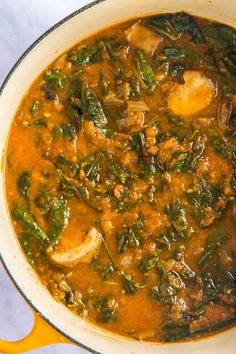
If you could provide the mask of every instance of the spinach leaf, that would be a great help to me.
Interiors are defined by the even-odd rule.
[[[52,129],[52,132],[53,138],[58,138],[63,137],[63,130],[61,126],[57,124],[55,124]]]
[[[222,188],[219,186],[212,186],[203,176],[200,180],[199,184],[192,189],[187,190],[187,195],[189,202],[190,213],[194,219],[198,222],[200,227],[204,228],[212,224],[214,220],[219,218],[224,210],[226,205],[226,200],[223,205],[217,207],[217,201],[224,200],[224,196]]]
[[[176,62],[178,62],[182,60],[182,58],[185,62],[187,58],[188,59],[193,63],[191,64],[196,63],[200,61],[199,57],[196,52],[190,50],[185,48],[165,47],[162,52],[158,55],[157,59],[160,60],[164,61],[165,60]]]
[[[228,239],[228,235],[224,232],[222,231],[218,231],[210,235],[207,241],[207,246],[206,250],[203,255],[198,261],[198,265],[201,266],[202,266],[208,262],[209,262],[210,259],[216,255],[215,252],[216,249],[221,246],[222,243],[227,239]]]
[[[140,270],[144,272],[148,272],[155,268],[159,259],[159,257],[157,256],[153,256],[149,257],[145,257],[144,260],[143,258],[139,265]]]
[[[76,138],[76,130],[75,126],[70,123],[66,123],[62,125],[63,134],[65,139],[66,140],[71,142],[72,141]]]
[[[47,127],[47,126],[46,122],[44,118],[40,118],[36,120],[31,123],[29,123],[27,124],[27,128],[35,129],[40,128]]]
[[[38,100],[34,100],[30,109],[30,112],[32,116],[35,116],[37,113],[41,105],[41,102]]]
[[[34,254],[32,252],[28,235],[26,234],[21,234],[19,238],[20,243],[23,249],[25,254],[27,257],[30,264],[33,265],[34,263]]]
[[[124,272],[114,260],[106,241],[102,235],[102,242],[108,257],[110,261],[113,266],[114,270],[116,270],[119,275],[121,279],[125,290],[127,294],[135,294],[138,290],[139,289],[144,287],[147,285],[141,285],[135,281],[132,277]]]
[[[100,128],[104,127],[107,123],[107,119],[103,111],[102,105],[101,104],[94,92],[85,84],[83,84],[82,87],[82,100],[83,106],[82,104],[81,108],[84,113],[85,119],[93,121],[95,125],[96,126]]]
[[[124,253],[128,247],[138,247],[140,246],[142,241],[141,232],[144,228],[144,226],[143,221],[141,216],[139,216],[134,224],[130,227],[118,232],[116,237],[118,244],[118,252],[120,253]]]
[[[49,191],[44,187],[42,187],[39,192],[36,198],[35,199],[35,203],[38,208],[40,208],[43,213],[46,214],[49,210],[51,203],[51,197]]]
[[[156,16],[149,19],[146,23],[147,26],[152,28],[154,30],[159,34],[167,38],[167,39],[174,40],[178,39],[179,35],[179,34],[175,28],[172,23],[172,15],[170,14],[163,14],[165,15]]]
[[[117,310],[116,308],[118,304],[117,304],[115,300],[110,297],[106,297],[102,302],[100,312],[100,314],[98,318],[99,321],[105,323],[109,323],[114,320],[115,320],[117,314]]]
[[[167,205],[165,212],[169,219],[172,225],[177,232],[181,234],[182,233],[183,233],[187,230],[188,224],[187,218],[186,215],[186,211],[183,207],[182,208],[179,200],[176,200],[174,203]]]
[[[93,64],[98,62],[101,61],[101,53],[100,48],[96,45],[88,45],[84,47],[78,52],[73,51],[68,54],[67,59],[69,61],[73,63],[74,64],[78,64],[82,65]]]
[[[59,69],[54,69],[47,71],[44,77],[44,79],[48,88],[56,91],[60,91],[64,89],[64,84],[65,84],[67,80],[67,76],[64,72]]]
[[[217,61],[217,64],[219,69],[223,75],[223,77],[235,82],[236,80],[236,51],[234,48],[227,51],[225,51],[223,57]]]
[[[184,12],[177,12],[179,13],[161,15],[154,17],[147,21],[147,25],[168,39],[173,40],[178,39],[181,34],[186,32],[190,34],[193,40],[197,44],[204,44],[204,38],[198,25],[192,16]]]
[[[175,303],[177,291],[167,282],[163,279],[161,279],[159,286],[153,286],[149,292],[149,296],[154,300],[161,304],[164,304],[170,306],[174,303]]]
[[[192,16],[184,12],[179,12],[172,15],[172,23],[175,29],[179,34],[184,33],[189,33],[192,37],[193,41],[197,44],[204,44],[205,42],[204,38],[199,27],[197,23]]]
[[[93,269],[103,278],[101,279],[105,279],[109,278],[114,271],[114,267],[112,263],[110,262],[107,264],[102,264],[101,261],[101,257],[97,256],[93,259],[92,263]]]
[[[99,79],[100,77],[100,85],[104,95],[107,95],[109,93],[110,89],[110,81],[106,79],[103,72],[101,70],[100,74]]]
[[[67,192],[72,193],[80,200],[84,201],[86,204],[92,208],[97,211],[100,211],[100,207],[97,206],[94,200],[92,200],[91,195],[89,191],[85,185],[81,182],[78,182],[67,176],[59,169],[57,169],[57,172],[61,181],[63,191]]]
[[[137,133],[133,133],[132,138],[132,149],[134,150],[139,154],[137,155],[143,157],[146,150],[145,146],[145,142],[146,138],[145,137],[145,133],[143,132],[135,132]]]
[[[220,299],[220,295],[225,295],[224,303],[229,304],[234,304],[236,300],[236,277],[235,273],[222,269],[221,265],[217,264],[219,263],[216,257],[214,263],[210,262],[204,270],[201,275],[201,280],[203,284],[203,295],[204,295],[203,299],[205,303],[222,301],[222,296]]]
[[[48,237],[35,221],[32,215],[29,213],[23,208],[17,205],[13,208],[12,212],[12,216],[15,220],[20,222],[23,226],[25,230],[26,233],[46,242],[50,241],[49,240]]]
[[[110,161],[110,164],[109,162],[108,167],[110,171],[114,176],[118,178],[118,179],[122,184],[126,184],[129,180],[131,178],[131,174],[127,168],[123,166],[121,166],[117,163],[114,161]]]
[[[134,57],[135,64],[133,67],[134,74],[136,75],[142,87],[150,93],[155,89],[156,83],[155,74],[151,66],[146,58],[144,54],[141,50],[137,50],[136,52],[135,59]]]
[[[211,48],[215,50],[224,50],[228,48],[230,48],[235,45],[236,41],[236,33],[234,29],[228,26],[221,24],[208,24],[202,28],[202,31],[206,41],[208,47]]]
[[[90,155],[84,159],[82,161],[80,164],[80,169],[82,169],[85,173],[85,177],[90,180],[92,180],[96,182],[100,182],[101,180],[101,172],[102,168],[101,163],[105,156],[105,154],[101,151],[98,152]]]
[[[23,198],[27,199],[29,198],[29,194],[31,183],[30,184],[31,173],[27,171],[23,171],[19,177],[18,176],[17,183],[17,187],[19,192]]]
[[[127,294],[134,294],[140,289],[145,287],[147,285],[141,285],[137,282],[129,275],[125,274],[123,271],[119,274],[121,274],[121,276],[124,288]]]
[[[64,198],[60,198],[53,201],[52,205],[49,212],[49,228],[48,235],[50,242],[51,246],[57,244],[62,233],[68,225],[69,213],[70,211],[68,205],[67,207],[67,202]]]

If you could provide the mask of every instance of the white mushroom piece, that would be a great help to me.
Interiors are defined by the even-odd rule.
[[[183,77],[185,82],[182,84],[175,84],[173,88],[168,95],[167,99],[168,107],[172,110],[174,114],[182,116],[190,116],[195,114],[203,109],[209,105],[216,93],[216,88],[213,81],[209,77],[205,76],[202,72],[191,70],[184,72]]]
[[[73,248],[67,250],[63,252],[55,251],[50,252],[49,255],[52,261],[57,264],[61,266],[68,267],[72,267],[80,263],[89,263],[92,259],[97,253],[100,247],[102,239],[102,234],[95,228],[93,227],[89,229],[84,241],[79,245]]]
[[[147,54],[148,54],[152,55],[163,39],[161,36],[155,33],[150,29],[142,25],[138,22],[137,22],[125,31],[126,37],[128,42],[135,47],[136,47],[142,50]]]

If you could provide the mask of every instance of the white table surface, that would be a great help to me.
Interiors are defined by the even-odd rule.
[[[91,2],[91,0],[0,0],[0,51],[1,55],[0,62],[0,86],[8,72],[22,53],[27,49],[30,44],[49,28],[57,22],[72,12],[85,5]],[[26,335],[32,327],[33,321],[33,317],[31,309],[14,287],[0,263],[0,338],[12,341],[20,339]],[[84,354],[88,352],[76,346],[65,344],[59,345],[52,345],[28,352],[33,354]]]

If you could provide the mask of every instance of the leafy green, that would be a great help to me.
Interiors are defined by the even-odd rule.
[[[191,214],[195,220],[199,223],[200,227],[205,227],[210,225],[216,219],[220,217],[226,205],[221,206],[217,206],[217,201],[222,200],[224,197],[223,191],[221,187],[216,185],[212,185],[203,177],[200,178],[199,184],[194,186],[194,188],[187,191],[187,195],[189,202],[189,206]]]
[[[134,294],[140,289],[145,287],[147,285],[141,285],[137,282],[129,275],[125,274],[123,271],[119,274],[121,274],[122,281],[124,286],[124,288],[127,294]]]
[[[62,125],[63,134],[65,139],[65,140],[69,141],[73,141],[76,137],[76,130],[75,126],[70,123],[66,123]]]
[[[108,323],[114,320],[115,320],[117,313],[116,306],[112,305],[110,305],[113,301],[115,305],[116,304],[115,300],[114,300],[109,297],[108,297],[104,299],[101,306],[100,314],[98,318],[99,321],[104,323]]]
[[[86,65],[90,64],[94,64],[107,59],[114,60],[116,52],[121,48],[123,44],[116,38],[105,38],[103,39],[98,41],[92,44],[87,45],[82,48],[81,50],[77,51],[74,50],[68,54],[67,60],[73,63],[74,64]]]
[[[29,262],[33,265],[34,263],[34,254],[33,254],[31,249],[30,244],[29,238],[27,234],[21,234],[19,238],[20,243],[23,249],[25,254],[27,257]]]
[[[205,42],[204,38],[199,27],[197,23],[192,16],[184,12],[179,12],[172,15],[172,23],[176,30],[179,34],[184,33],[189,33],[192,37],[193,41],[197,44],[204,44]]]
[[[135,59],[134,57],[135,64],[133,67],[134,74],[136,75],[142,87],[146,90],[148,90],[149,93],[153,91],[156,85],[155,73],[154,72],[151,66],[146,58],[144,54],[141,50],[137,50],[136,52]]]
[[[41,102],[38,100],[34,100],[30,109],[30,112],[32,116],[35,116],[37,113],[41,105]]]
[[[163,14],[165,15],[156,16],[149,19],[146,23],[147,26],[152,28],[153,29],[161,35],[167,38],[167,39],[174,40],[178,39],[179,35],[172,23],[172,15],[170,14]]]
[[[153,299],[159,303],[169,305],[171,305],[175,302],[176,298],[176,290],[164,280],[162,279],[159,286],[152,287],[149,293],[149,296]]]
[[[49,191],[44,187],[42,187],[39,192],[36,198],[35,197],[35,202],[36,206],[42,210],[45,215],[48,211],[49,211],[51,203],[51,197]]]
[[[66,192],[72,192],[78,199],[83,201],[89,206],[95,210],[100,212],[100,209],[92,199],[89,191],[87,187],[81,182],[74,181],[73,179],[67,176],[59,169],[58,168],[57,172],[59,176],[62,183],[62,189]]]
[[[17,205],[13,208],[12,212],[12,216],[15,220],[20,222],[24,228],[26,233],[46,242],[50,241],[49,240],[47,236],[44,232],[35,221],[32,215],[26,211],[26,210],[21,207]]]
[[[110,87],[110,81],[106,79],[103,72],[101,70],[100,74],[99,79],[100,77],[100,85],[102,89],[104,95],[107,95],[109,93]]]
[[[98,46],[94,45],[86,45],[88,46],[84,46],[79,52],[73,51],[68,54],[67,59],[74,64],[78,64],[82,65],[93,64],[99,62],[101,59],[101,54],[100,49]]]
[[[236,276],[234,272],[227,271],[223,269],[218,263],[217,257],[214,263],[210,262],[209,264],[206,264],[206,268],[201,275],[201,280],[203,284],[203,289],[204,301],[207,303],[211,301],[214,302],[223,301],[218,297],[223,294],[226,296],[226,304],[234,304],[236,300]]]
[[[228,26],[221,24],[216,24],[212,23],[214,24],[209,24],[203,27],[202,30],[204,36],[208,47],[217,50],[224,50],[228,48],[230,48],[235,45],[236,41],[236,33],[234,29]]]
[[[140,270],[142,270],[144,272],[148,272],[155,268],[159,259],[159,257],[157,256],[152,256],[150,257],[146,257],[143,259],[142,260],[139,265]]]
[[[57,124],[56,123],[53,127],[52,132],[54,138],[64,137],[63,136],[63,130],[61,126]]]
[[[102,264],[101,261],[101,257],[97,256],[93,259],[92,263],[93,269],[104,279],[105,279],[109,278],[114,271],[114,267],[112,263],[110,262],[107,264]]]
[[[118,179],[122,184],[126,184],[129,180],[131,178],[131,174],[127,168],[123,166],[120,165],[114,161],[111,161],[108,165],[108,167],[110,171],[114,176],[118,178]]]
[[[27,199],[29,198],[29,194],[31,183],[30,181],[31,177],[31,173],[29,171],[25,171],[21,173],[17,180],[17,187],[19,191],[19,192],[23,198]]]
[[[69,217],[69,213],[70,211],[68,206],[67,205],[67,200],[63,198],[61,198],[53,201],[49,213],[49,224],[48,237],[50,241],[50,244],[53,245],[57,244],[62,233],[68,225]]]
[[[204,44],[204,39],[200,29],[193,17],[188,14],[184,12],[179,12],[172,14],[166,14],[153,17],[147,21],[147,25],[153,29],[166,38],[172,40],[177,40],[182,33],[189,33],[192,37],[193,41],[197,44]]]
[[[144,287],[147,285],[141,285],[135,281],[132,277],[124,272],[118,265],[115,261],[111,253],[106,241],[102,235],[102,242],[108,257],[114,269],[119,275],[121,277],[122,283],[127,294],[133,294],[137,292],[138,290],[139,289]]]
[[[125,252],[128,247],[138,247],[140,246],[142,241],[141,232],[143,230],[144,226],[143,221],[141,216],[139,216],[136,221],[133,225],[123,230],[118,232],[116,238],[117,238],[118,246],[118,252],[122,254],[123,253]]]
[[[103,109],[100,102],[94,92],[85,84],[83,84],[82,87],[82,100],[83,106],[82,104],[81,108],[84,113],[84,115],[85,119],[93,121],[95,125],[96,126],[100,128],[104,127],[107,123],[107,119],[103,111]]]
[[[64,84],[65,84],[67,80],[67,76],[64,72],[59,69],[55,69],[47,71],[44,77],[44,79],[48,88],[56,91],[60,91],[64,89]]]
[[[80,167],[85,173],[85,177],[90,180],[92,180],[96,182],[100,182],[101,180],[101,172],[102,168],[101,163],[103,160],[105,156],[103,152],[102,151],[98,151],[97,153],[89,155],[89,156],[82,160],[81,164],[80,162]]]
[[[47,127],[47,126],[46,122],[44,118],[40,118],[36,120],[31,123],[29,123],[27,124],[27,128],[35,129],[40,128]]]
[[[185,62],[186,60],[187,59],[191,60],[192,63],[200,61],[199,60],[199,56],[194,51],[184,48],[167,47],[163,49],[163,51],[157,56],[158,60],[167,60],[177,62],[182,60],[182,58]]]
[[[174,228],[178,233],[182,233],[186,231],[188,226],[188,223],[186,215],[186,211],[181,205],[179,200],[177,200],[173,203],[168,205],[167,206],[165,211],[171,223]]]
[[[55,166],[60,169],[65,170],[67,170],[72,173],[76,175],[79,175],[80,169],[80,165],[78,163],[72,162],[68,160],[62,155],[58,155],[55,159],[54,162]]]
[[[225,52],[223,57],[217,61],[217,62],[219,69],[224,76],[225,77],[232,81],[236,81],[236,53],[235,49],[231,49]]]
[[[207,241],[207,246],[206,250],[203,255],[198,261],[198,265],[201,266],[202,266],[208,262],[215,255],[215,250],[219,247],[220,247],[223,242],[228,238],[228,236],[225,232],[221,231],[218,231],[210,235]]]

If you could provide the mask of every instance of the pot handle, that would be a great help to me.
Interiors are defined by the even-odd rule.
[[[20,340],[15,342],[11,342],[3,340],[0,340],[0,353],[9,354],[17,354],[26,352],[46,345],[60,343],[67,343],[71,344],[73,343],[58,332],[45,321],[38,313],[34,311],[34,324],[32,329],[30,333],[24,338]]]

